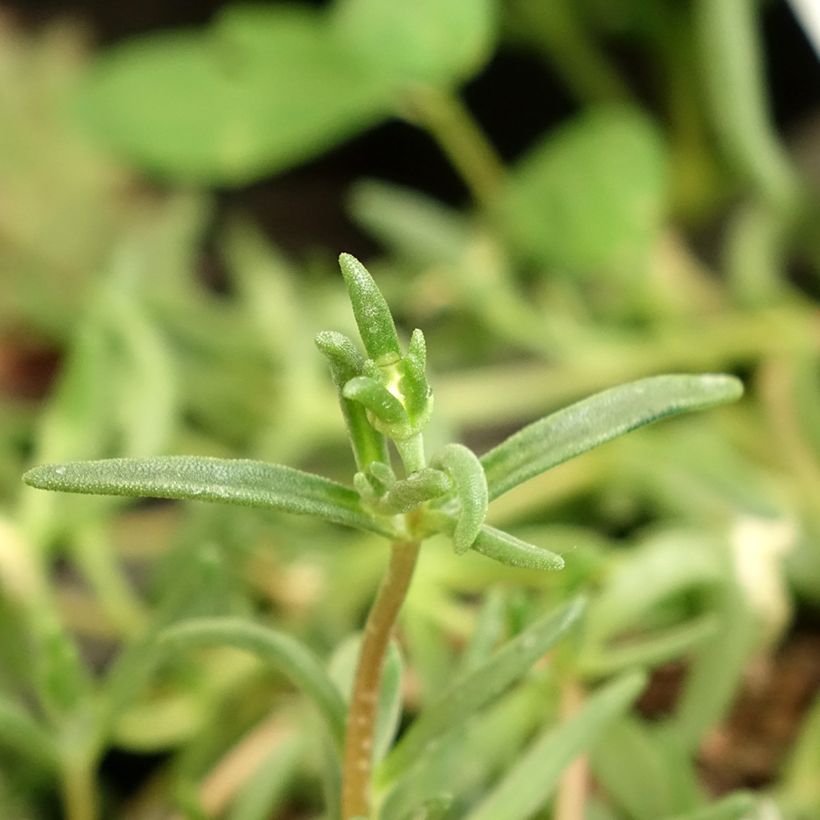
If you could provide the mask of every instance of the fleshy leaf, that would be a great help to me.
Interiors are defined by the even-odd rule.
[[[386,443],[383,435],[374,429],[368,420],[366,410],[360,403],[344,397],[343,390],[345,384],[362,373],[364,359],[350,339],[342,334],[330,330],[318,333],[314,342],[329,362],[332,376],[339,393],[339,401],[348,431],[357,466],[361,471],[376,461],[387,461]]]
[[[472,545],[472,549],[487,557],[509,566],[521,568],[551,571],[563,569],[565,560],[559,555],[521,540],[506,532],[484,524]]]
[[[35,488],[76,493],[200,500],[255,507],[316,516],[332,522],[389,535],[386,525],[369,516],[361,506],[357,494],[351,489],[322,477],[280,465],[248,460],[185,456],[162,456],[142,459],[112,459],[39,466],[27,471],[22,480]]]
[[[313,700],[327,723],[333,737],[341,744],[344,735],[346,708],[340,692],[327,674],[321,661],[304,645],[289,635],[238,618],[221,617],[195,619],[172,626],[158,636],[159,647],[164,650],[217,645],[228,645],[248,651],[271,663],[286,675]]]
[[[565,767],[580,753],[587,749],[612,721],[626,710],[645,686],[646,676],[641,673],[631,673],[618,679],[592,694],[576,715],[557,727],[552,727],[533,741],[502,780],[474,811],[467,814],[468,820],[495,820],[500,817],[510,820],[524,820],[534,815],[550,798]]]
[[[352,255],[344,253],[339,256],[339,263],[347,288],[359,332],[368,355],[379,365],[393,364],[397,361],[401,353],[395,325],[387,302],[366,268]]]
[[[485,454],[481,459],[487,478],[490,500],[496,498],[517,485],[569,459],[632,430],[662,418],[735,400],[742,395],[743,389],[740,381],[734,377],[720,374],[699,375],[666,375],[647,378],[604,391],[530,424]]]
[[[488,502],[487,484],[483,468],[480,461],[470,449],[460,444],[451,444],[444,447],[430,463],[435,467],[441,468],[450,476],[455,488],[455,496],[460,504],[453,533],[453,544],[457,555],[466,552],[475,541],[486,517]]]
[[[746,792],[737,792],[721,799],[711,805],[683,814],[676,815],[669,820],[743,820],[757,816],[754,812],[759,802],[753,794]]]
[[[424,468],[408,475],[406,479],[399,480],[387,493],[379,505],[379,509],[388,514],[396,514],[408,512],[424,502],[440,497],[451,490],[451,483],[445,473],[433,468]]]
[[[368,417],[373,426],[395,440],[402,440],[411,436],[413,432],[406,412],[400,400],[389,391],[385,385],[375,379],[368,376],[360,376],[348,381],[343,390],[343,397],[358,402],[369,412]]]
[[[449,689],[440,699],[424,711],[408,730],[384,762],[380,775],[388,779],[402,771],[425,752],[427,745],[463,725],[466,720],[525,674],[533,664],[571,628],[585,610],[585,600],[578,598],[543,617],[506,644],[487,661],[479,666]]]

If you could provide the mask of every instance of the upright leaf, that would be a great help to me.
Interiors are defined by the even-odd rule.
[[[526,673],[535,661],[562,637],[580,617],[585,607],[583,599],[576,599],[540,619],[503,647],[487,661],[455,684],[436,702],[425,711],[409,729],[384,762],[381,774],[387,778],[394,776],[424,751],[428,744],[441,738],[460,725]]]
[[[609,684],[591,696],[578,713],[566,722],[548,730],[535,740],[491,793],[467,816],[469,820],[527,820],[550,799],[564,769],[602,733],[615,717],[624,712],[636,698],[647,681],[642,673],[630,673]]]
[[[735,400],[742,395],[742,384],[734,377],[717,374],[700,375],[670,375],[651,377],[606,390],[528,425],[481,457],[487,478],[490,499],[496,498],[515,486],[569,459],[632,430],[662,418]]]

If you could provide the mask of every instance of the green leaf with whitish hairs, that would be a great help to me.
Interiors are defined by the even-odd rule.
[[[362,471],[374,462],[386,462],[388,458],[385,437],[373,428],[368,419],[366,409],[362,404],[344,396],[343,391],[345,384],[352,379],[362,374],[364,359],[350,339],[343,334],[331,331],[319,332],[315,338],[316,345],[329,362],[332,377],[339,394],[339,402],[346,424],[357,467]]]
[[[668,375],[646,378],[601,392],[528,425],[485,454],[481,459],[486,474],[490,499],[496,498],[521,483],[567,460],[639,427],[669,416],[734,401],[743,394],[742,382],[732,376],[717,374],[699,375]]]
[[[487,557],[506,565],[518,568],[533,569],[551,571],[563,569],[565,563],[563,558],[557,554],[524,541],[506,532],[484,524],[472,545],[472,549]]]
[[[507,643],[485,662],[458,681],[422,714],[411,726],[385,760],[379,774],[385,781],[394,778],[423,753],[429,743],[436,741],[464,724],[466,720],[522,677],[538,659],[576,623],[585,609],[585,600],[578,598],[549,613]]]
[[[486,517],[488,502],[488,489],[483,467],[475,454],[468,448],[460,444],[451,444],[446,446],[432,459],[431,464],[445,471],[452,481],[455,489],[455,497],[459,503],[459,507],[452,536],[454,548],[457,554],[465,553],[477,538]]]
[[[352,255],[344,253],[339,256],[339,262],[362,341],[369,356],[379,365],[393,364],[397,361],[401,353],[396,329],[389,306],[366,268]]]
[[[390,515],[408,512],[425,502],[440,497],[451,490],[451,483],[446,473],[432,468],[423,468],[396,482],[388,491],[378,505],[378,510]]]
[[[34,488],[79,493],[208,501],[311,515],[332,522],[391,536],[386,523],[376,520],[362,508],[357,494],[351,489],[322,477],[280,465],[248,460],[187,456],[162,456],[142,459],[113,459],[38,466],[28,471],[22,479]]]

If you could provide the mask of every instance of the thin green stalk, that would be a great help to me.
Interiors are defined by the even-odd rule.
[[[455,94],[436,88],[424,88],[415,90],[410,98],[410,119],[429,132],[436,141],[460,175],[476,201],[484,207],[494,201],[505,176],[503,163],[468,109]]]
[[[511,21],[517,34],[533,44],[559,74],[571,92],[580,102],[589,103],[632,99],[631,91],[620,75],[615,65],[611,62],[582,21],[574,3],[570,3],[565,0],[555,0],[545,3],[540,0],[525,0],[513,4],[510,8]]]
[[[763,195],[779,207],[789,211],[799,197],[800,185],[789,158],[776,134],[768,107],[757,17],[759,4],[743,0],[698,0],[694,7],[697,33],[701,48],[705,82],[712,111],[713,124],[726,152],[739,170],[757,187]]]
[[[394,542],[392,547],[390,562],[367,620],[350,703],[343,761],[342,812],[343,820],[369,817],[375,727],[378,709],[378,696],[386,655],[395,623],[410,584],[420,548],[420,541]]]

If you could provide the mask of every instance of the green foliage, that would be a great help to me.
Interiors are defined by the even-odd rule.
[[[737,694],[772,668],[772,715],[795,681],[781,674],[779,644],[820,600],[818,345],[811,282],[818,270],[815,193],[798,151],[781,144],[770,115],[758,3],[654,3],[337,0],[316,11],[305,4],[231,5],[204,28],[146,34],[85,58],[78,33],[67,27],[26,36],[0,20],[0,109],[5,114],[0,175],[0,816],[90,819],[134,813],[257,820],[275,815],[378,820],[565,817],[582,811],[589,820],[739,820],[774,811],[789,820],[817,815],[817,706],[810,707],[769,787],[710,798],[703,770],[721,766],[699,752],[716,729],[729,738]],[[235,208],[277,185],[210,199],[168,190],[175,183],[240,187],[308,161],[393,116],[424,131],[441,149],[472,199],[446,205],[429,193],[375,179],[353,184],[348,213],[383,251],[366,268],[350,255],[340,257],[348,305],[317,217],[311,253],[283,254]],[[485,90],[509,63],[538,77],[542,61],[557,96],[495,109]],[[543,129],[520,156],[498,157],[489,139],[504,117],[516,128],[564,105],[565,92],[574,113]],[[690,414],[741,397],[740,381],[721,372],[743,374],[749,391],[735,407]],[[357,806],[346,792],[356,770],[366,771]],[[465,82],[483,126],[457,96]],[[678,669],[682,677],[677,695],[662,685]],[[19,491],[19,474],[28,482],[57,492]],[[725,785],[742,787],[749,773],[732,771]],[[162,179],[165,188],[141,184],[140,170]],[[100,147],[135,165],[121,168]]]

